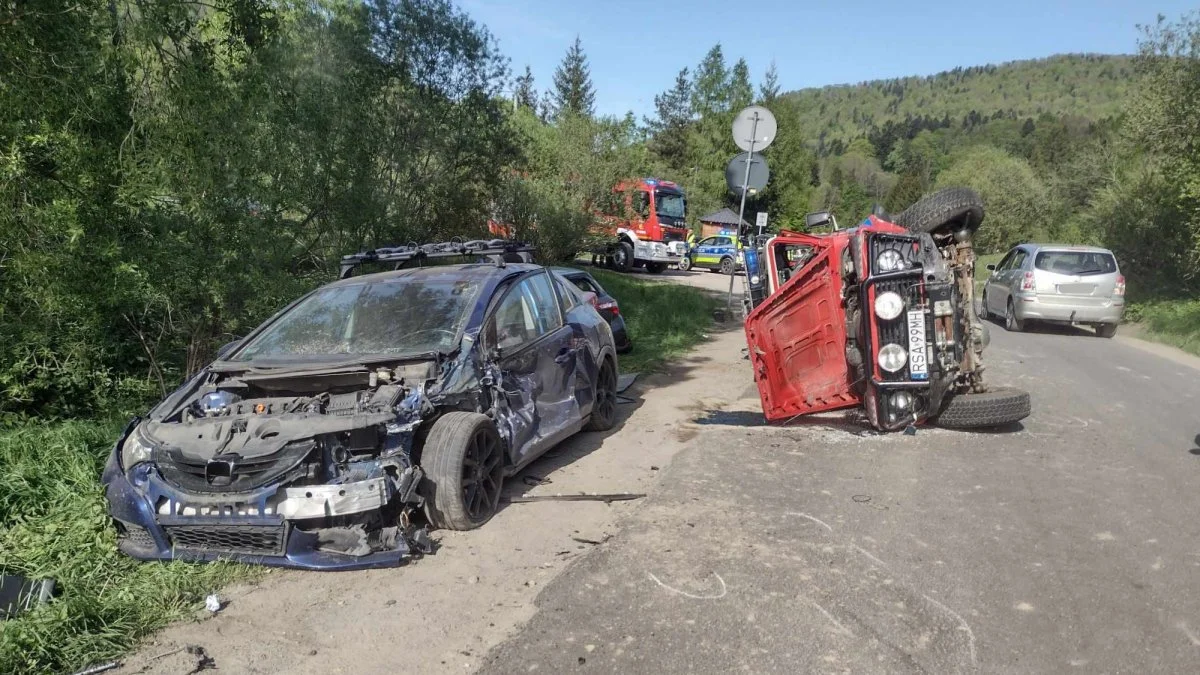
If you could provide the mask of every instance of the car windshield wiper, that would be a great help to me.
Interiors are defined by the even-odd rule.
[[[1090,275],[1095,274],[1104,273],[1105,270],[1097,268],[1098,269],[1092,269],[1080,271],[1076,272],[1075,275],[1080,276]]]

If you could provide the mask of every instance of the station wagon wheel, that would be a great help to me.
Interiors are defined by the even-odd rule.
[[[1024,329],[1024,323],[1020,318],[1016,316],[1015,307],[1011,297],[1007,304],[1007,310],[1005,320],[1005,329],[1011,332],[1022,332]]]
[[[595,400],[591,415],[585,428],[589,431],[606,431],[612,428],[616,422],[617,388],[617,371],[611,360],[606,359],[598,374],[596,387]]]
[[[426,500],[426,512],[431,524],[438,528],[461,530],[473,529],[487,522],[496,512],[503,484],[505,465],[503,444],[492,420],[483,414],[456,411],[447,413],[438,419],[430,431],[421,452],[421,465],[426,474],[421,491]]]
[[[727,257],[720,260],[720,273],[728,275],[733,275],[735,272],[735,261],[731,258]]]

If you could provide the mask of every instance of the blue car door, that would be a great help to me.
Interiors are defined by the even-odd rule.
[[[582,417],[576,395],[576,356],[572,330],[566,325],[550,280],[545,271],[538,271],[508,288],[484,332],[499,351],[498,366],[504,399],[498,407],[497,423],[510,440],[514,464],[522,466],[577,430]]]

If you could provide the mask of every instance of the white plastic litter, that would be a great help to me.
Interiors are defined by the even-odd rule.
[[[221,610],[221,602],[219,596],[216,594],[211,594],[206,597],[205,606],[208,611],[215,614]]]

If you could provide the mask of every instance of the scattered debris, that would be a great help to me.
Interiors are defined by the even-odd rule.
[[[871,495],[866,495],[860,494],[858,495],[853,495],[852,498],[853,501],[859,503],[866,503],[871,501]]]
[[[912,436],[916,435],[917,431],[916,426],[911,423],[905,427],[904,432],[903,430],[904,435]]]
[[[532,495],[518,496],[508,498],[509,503],[526,503],[548,501],[601,501],[607,503],[638,499],[646,497],[646,493],[614,493],[610,494],[581,493],[575,494]]]
[[[622,393],[631,387],[636,379],[641,373],[633,372],[635,373],[624,373],[618,376],[617,387],[617,393]]]
[[[657,471],[661,468],[655,465],[652,465],[650,468],[651,471]]]
[[[541,485],[549,484],[553,482],[551,479],[547,478],[529,475],[521,477],[526,486],[535,487]]]
[[[196,666],[186,675],[193,675],[206,670],[217,669],[216,662],[206,651],[204,647],[197,645],[187,645],[186,652],[196,658]]]
[[[211,614],[216,614],[224,607],[218,595],[214,593],[207,596],[205,600],[205,607]]]
[[[104,664],[95,666],[76,672],[74,675],[97,675],[120,667],[121,663],[116,661]]]
[[[0,575],[0,620],[10,618],[48,602],[53,595],[56,583],[53,579],[31,580],[21,576],[11,575]]]
[[[612,538],[612,534],[605,534],[601,540],[597,540],[574,536],[571,537],[572,540],[583,544],[596,545],[600,545],[605,543]]]

